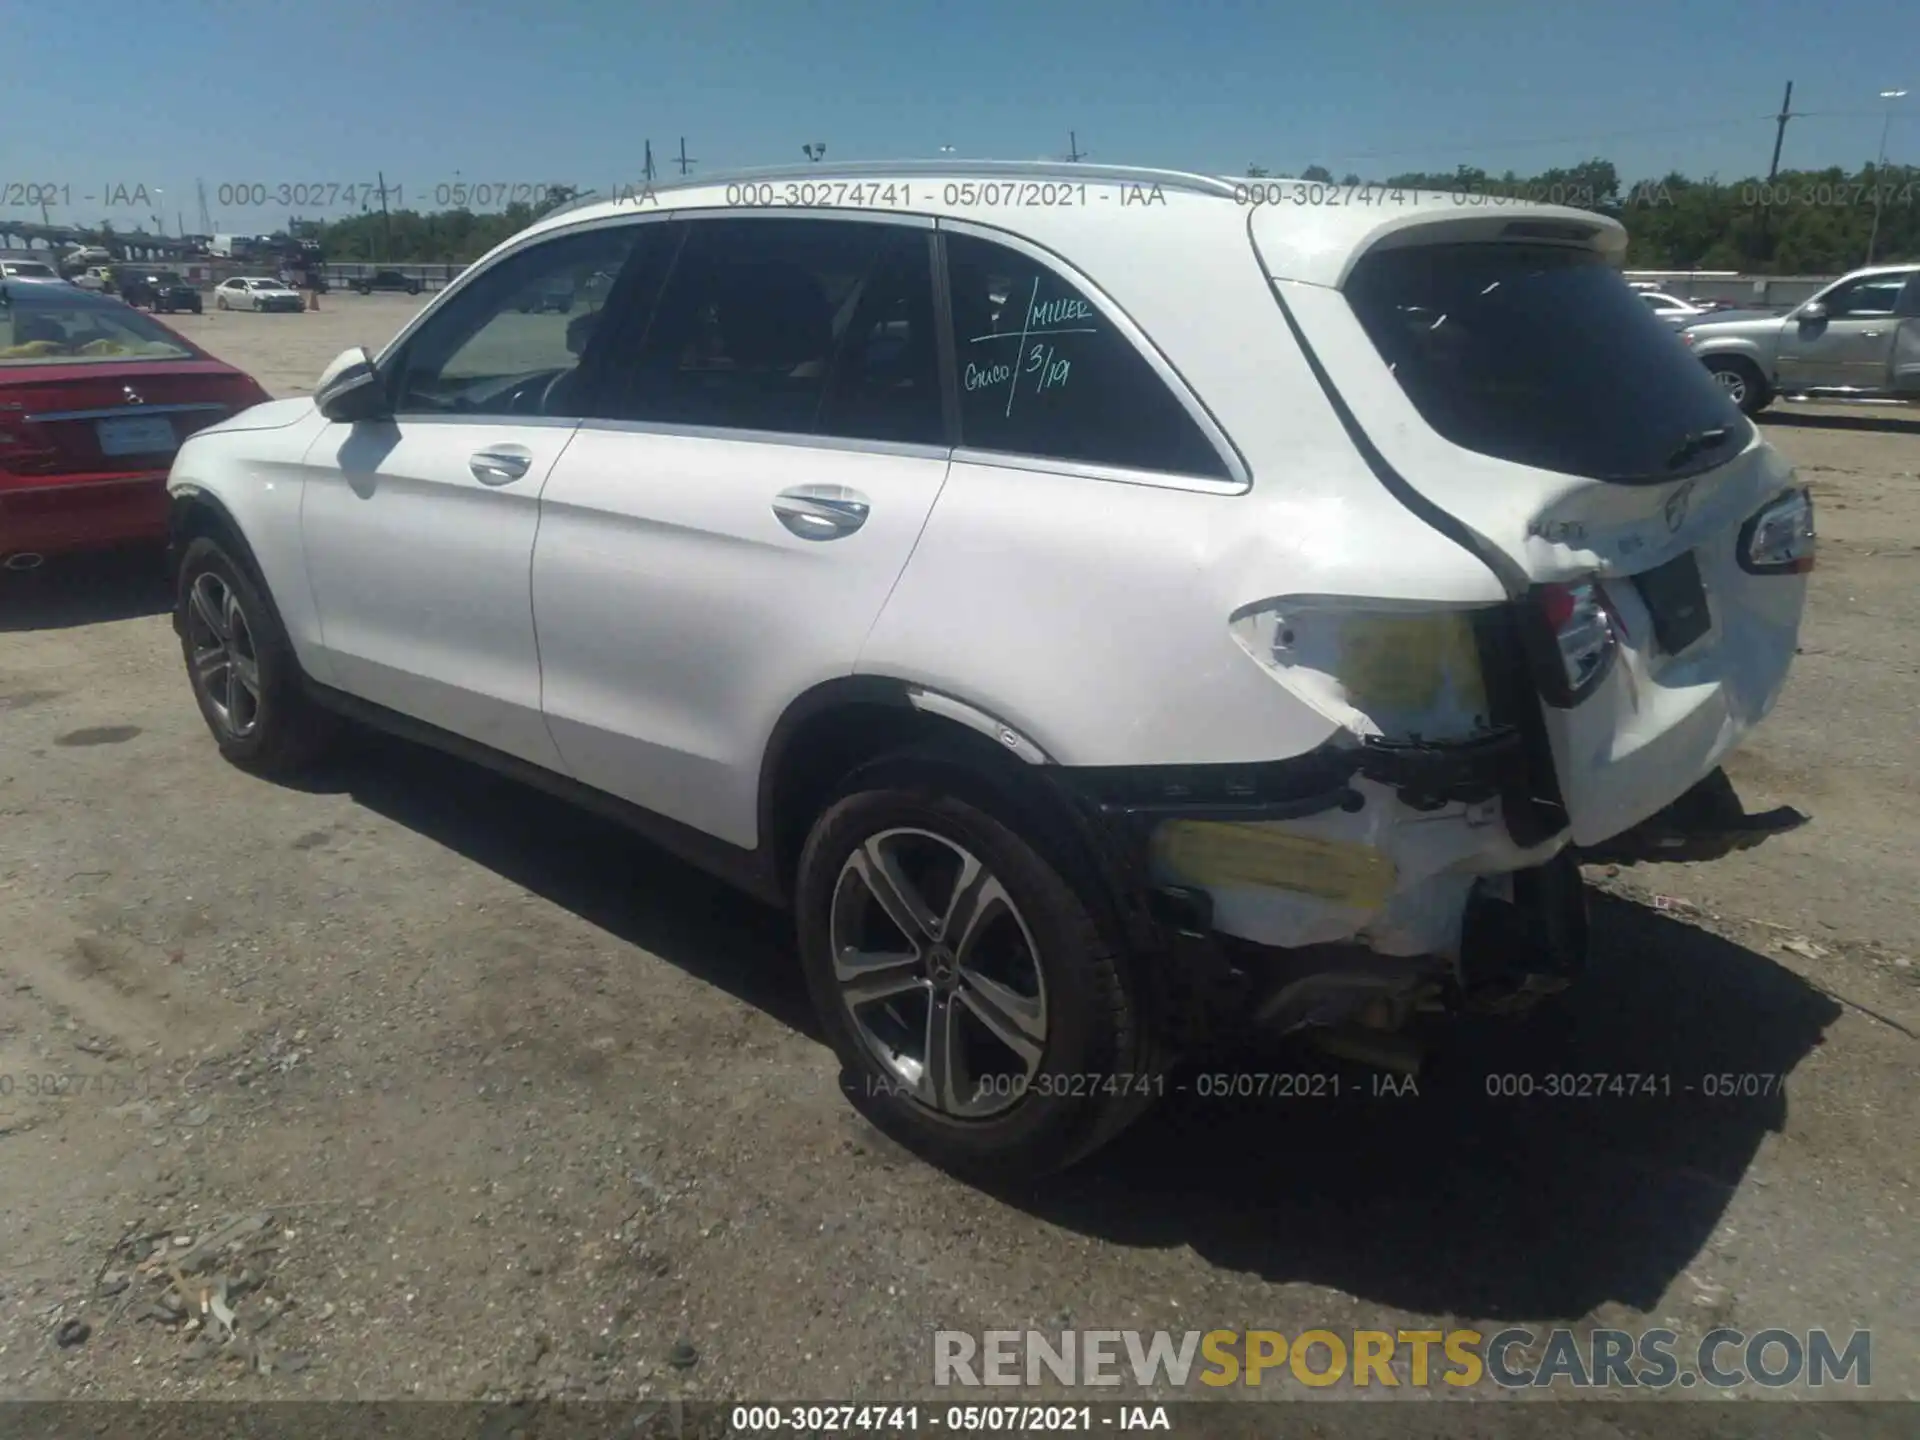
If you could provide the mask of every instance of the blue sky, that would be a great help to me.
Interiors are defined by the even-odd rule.
[[[0,33],[0,217],[40,218],[19,205],[21,184],[61,186],[51,218],[134,228],[155,212],[199,230],[195,180],[205,181],[215,230],[256,230],[283,225],[289,207],[221,203],[221,185],[373,186],[378,171],[415,207],[445,184],[560,180],[603,188],[637,177],[644,138],[664,163],[684,136],[700,170],[803,161],[803,142],[826,141],[829,160],[957,154],[1025,159],[1064,154],[1070,129],[1091,160],[1237,173],[1254,163],[1284,175],[1314,163],[1371,176],[1467,163],[1524,174],[1602,154],[1630,180],[1677,170],[1730,179],[1765,170],[1784,82],[1796,81],[1783,165],[1861,164],[1879,148],[1884,88],[1912,89],[1894,108],[1889,159],[1920,164],[1920,2],[1848,0],[1822,7],[1784,0],[1625,0],[1576,6],[1549,0],[1361,0],[1305,5],[1274,0],[940,0],[691,0],[675,6],[621,0],[335,0],[278,7],[204,0],[105,0],[84,7],[13,0]],[[145,206],[108,204],[137,185],[161,194]]]

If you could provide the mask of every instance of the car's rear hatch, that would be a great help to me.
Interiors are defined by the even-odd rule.
[[[1643,306],[1616,272],[1625,232],[1601,216],[1547,207],[1461,208],[1412,204],[1314,228],[1287,207],[1254,211],[1250,232],[1280,301],[1377,476],[1414,510],[1479,554],[1507,585],[1528,634],[1563,801],[1578,844],[1603,841],[1661,809],[1709,772],[1775,702],[1794,654],[1810,555],[1810,519],[1791,507],[1757,518],[1792,490],[1792,471],[1716,386],[1672,330]]]

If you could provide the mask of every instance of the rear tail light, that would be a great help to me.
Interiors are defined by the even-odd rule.
[[[1776,498],[1744,523],[1737,542],[1737,557],[1742,568],[1753,574],[1804,574],[1814,568],[1816,545],[1813,504],[1809,490],[1798,487]]]
[[[1564,708],[1578,703],[1602,683],[1617,654],[1619,622],[1597,579],[1564,584],[1550,583],[1537,586],[1532,594],[1537,614],[1544,623],[1551,649],[1544,647],[1537,666],[1543,691],[1549,703]]]

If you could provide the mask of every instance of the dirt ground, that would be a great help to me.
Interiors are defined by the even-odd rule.
[[[1462,1024],[1411,1096],[1373,1098],[1352,1070],[1338,1100],[1210,1099],[1179,1093],[1089,1166],[1029,1192],[989,1196],[902,1156],[855,1117],[808,1014],[785,922],[612,828],[472,768],[392,742],[372,741],[304,787],[263,783],[221,762],[193,706],[150,560],[102,559],[0,579],[0,1398],[705,1396],[827,1400],[930,1396],[936,1329],[1500,1328],[1503,1323],[1872,1330],[1874,1397],[1920,1397],[1920,1124],[1914,1082],[1920,1014],[1920,775],[1910,758],[1920,706],[1920,415],[1783,407],[1766,428],[1816,490],[1823,540],[1801,661],[1774,719],[1729,766],[1752,808],[1791,802],[1815,817],[1805,829],[1717,865],[1594,872],[1596,955],[1583,985],[1525,1020]],[[278,394],[303,393],[339,349],[388,337],[418,301],[329,295],[320,314],[172,317]],[[1666,1098],[1493,1099],[1489,1076],[1575,1071],[1670,1075]],[[233,1345],[174,1322],[143,1263],[156,1253],[237,1317]],[[1706,1099],[1705,1075],[1774,1076],[1763,1096]],[[1279,1050],[1247,1062],[1261,1070],[1329,1066]]]

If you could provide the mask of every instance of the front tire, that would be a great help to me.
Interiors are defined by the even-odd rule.
[[[216,307],[218,310],[225,311],[229,309],[228,303],[225,297],[217,297],[216,302]]]
[[[1741,357],[1721,357],[1708,361],[1709,371],[1728,397],[1748,416],[1756,415],[1766,408],[1774,399],[1774,392],[1755,365]]]
[[[796,884],[799,943],[807,985],[827,1036],[841,1061],[847,1098],[875,1127],[944,1169],[995,1180],[1021,1180],[1065,1168],[1102,1145],[1143,1112],[1162,1084],[1124,954],[1094,917],[1096,913],[987,785],[954,784],[956,771],[910,754],[880,763],[853,780],[816,822],[802,852]]]
[[[176,600],[183,654],[195,700],[224,757],[239,767],[263,774],[289,773],[313,763],[328,749],[338,727],[335,717],[314,704],[301,691],[297,661],[277,616],[246,568],[215,540],[205,536],[194,539],[184,551],[176,580]]]

